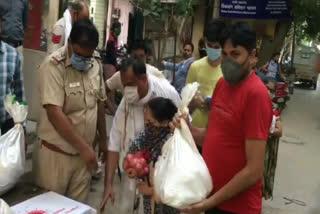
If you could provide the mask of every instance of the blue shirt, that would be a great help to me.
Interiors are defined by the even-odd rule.
[[[272,78],[273,79],[277,81],[278,81],[279,72],[280,68],[279,64],[273,60],[271,60],[268,66],[267,71],[266,77]]]
[[[6,111],[4,107],[4,99],[7,94],[15,95],[18,101],[23,101],[25,100],[22,68],[20,56],[16,49],[1,41],[0,42],[0,125],[6,120],[10,119],[9,115]]]
[[[191,65],[194,61],[194,57],[190,57],[190,58],[183,61],[177,64],[176,63],[175,72],[176,70],[174,86],[179,93],[181,93],[182,88],[185,86],[186,79],[188,72],[189,69]],[[165,65],[165,69],[170,70],[174,70],[174,63],[169,62],[165,62],[164,67]]]

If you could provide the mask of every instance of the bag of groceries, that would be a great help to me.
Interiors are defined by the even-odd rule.
[[[197,148],[191,133],[187,124],[184,120],[181,120],[181,129],[176,128],[173,135],[162,148],[162,154],[159,158],[155,166],[154,178],[155,196],[158,199],[164,204],[179,209],[185,208],[190,205],[197,203],[205,199],[211,192],[213,188],[212,180],[208,169],[202,157]],[[182,91],[181,95],[182,97],[182,108],[178,110],[181,115],[183,112],[188,113],[188,106],[198,89],[198,83],[193,83],[187,85]]]
[[[24,135],[23,122],[26,120],[28,109],[27,105],[24,103],[20,103],[16,101],[15,97],[11,95],[7,95],[4,101],[4,106],[6,110],[13,119],[15,123],[15,126],[5,134],[0,137],[0,195],[5,193],[15,185],[20,177],[24,174],[25,156],[25,139]]]

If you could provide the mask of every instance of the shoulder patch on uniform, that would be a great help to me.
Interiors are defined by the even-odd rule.
[[[62,61],[66,58],[60,55],[54,55],[52,56],[51,57],[51,61],[55,63],[56,64],[58,64],[62,62]]]
[[[59,44],[60,43],[62,39],[62,35],[60,35],[52,34],[52,42],[55,44]]]

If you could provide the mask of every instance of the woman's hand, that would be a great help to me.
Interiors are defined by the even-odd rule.
[[[143,182],[139,182],[137,185],[137,187],[140,193],[147,196],[152,196],[153,194],[153,188],[149,186],[147,182],[145,181]]]

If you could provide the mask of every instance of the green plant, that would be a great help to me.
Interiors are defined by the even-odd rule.
[[[318,22],[320,18],[320,0],[293,0],[293,10],[292,12],[294,20],[296,24],[296,36],[298,40],[308,39],[311,40],[315,40],[313,39],[319,40],[319,38],[320,26]]]
[[[143,11],[143,15],[146,17],[153,19],[155,21],[166,21],[170,16],[177,17],[184,17],[193,16],[194,12],[194,5],[200,0],[176,0],[176,3],[163,3],[159,1],[161,0],[131,0],[131,3],[137,8]]]

